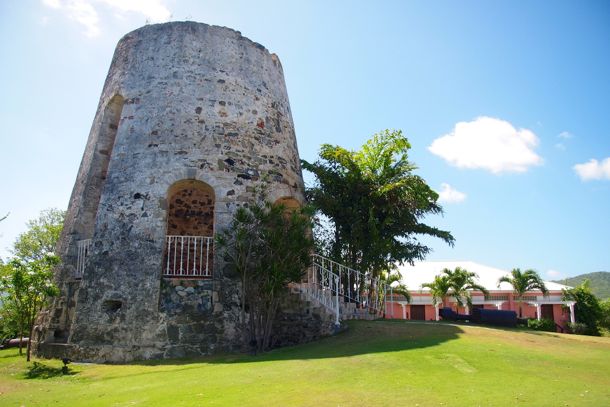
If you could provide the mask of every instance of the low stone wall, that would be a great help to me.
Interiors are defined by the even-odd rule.
[[[313,341],[337,333],[339,328],[335,324],[335,316],[322,307],[301,298],[300,294],[289,293],[284,299],[274,322],[274,333],[271,340],[272,347],[279,347],[295,345]]]
[[[148,332],[145,336],[157,339],[139,345],[119,343],[84,343],[80,344],[51,342],[35,343],[38,357],[51,358],[60,358],[67,357],[73,360],[109,363],[126,363],[137,360],[197,357],[224,352],[247,352],[251,350],[243,340],[244,335],[239,326],[239,313],[236,286],[218,290],[213,280],[196,280],[162,279],[159,300],[160,332]],[[271,339],[271,346],[275,348],[311,342],[338,332],[334,316],[322,307],[302,298],[300,294],[287,292],[280,305],[274,324],[274,332]]]

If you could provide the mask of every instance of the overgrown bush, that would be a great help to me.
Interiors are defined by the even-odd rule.
[[[610,298],[600,302],[601,313],[601,317],[599,321],[599,326],[606,330],[610,330]]]
[[[567,323],[568,332],[574,334],[583,335],[587,334],[587,333],[589,329],[587,325],[583,323],[577,322],[573,323],[569,322],[570,323]]]
[[[599,336],[600,332],[598,324],[602,318],[602,309],[599,301],[591,291],[589,280],[585,280],[580,286],[567,290],[563,290],[563,301],[575,301],[575,321],[586,324],[587,330],[582,334],[589,335]]]
[[[539,320],[535,319],[529,319],[527,324],[528,328],[541,331],[556,332],[555,322],[553,320],[547,319],[543,319]]]
[[[270,204],[262,191],[259,197],[259,201],[248,206],[239,208],[234,215],[231,226],[216,236],[216,241],[228,266],[234,269],[241,281],[240,300],[241,304],[240,321],[245,335],[244,340],[256,351],[269,350],[274,320],[283,297],[287,292],[288,283],[299,282],[310,265],[313,246],[311,235],[311,211],[308,207],[291,210],[281,204]]]

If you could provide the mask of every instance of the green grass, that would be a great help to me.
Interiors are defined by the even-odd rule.
[[[71,364],[72,375],[61,375],[59,361],[38,360],[39,365],[27,364],[14,349],[0,351],[0,405],[5,406],[277,406],[534,406],[610,406],[610,338],[600,338],[444,324],[396,322],[351,322],[348,332],[318,342],[274,351],[262,356],[229,355],[207,358],[124,365]]]

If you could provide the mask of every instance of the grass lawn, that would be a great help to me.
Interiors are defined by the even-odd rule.
[[[198,359],[168,361],[127,365],[71,364],[72,375],[60,375],[60,361],[38,360],[39,365],[28,364],[12,349],[0,351],[0,406],[350,406],[610,406],[610,339],[457,325],[395,321],[351,321],[348,332],[314,343],[276,350],[262,356],[230,355]]]

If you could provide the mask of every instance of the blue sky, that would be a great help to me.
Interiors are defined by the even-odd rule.
[[[547,279],[610,269],[610,5],[605,1],[574,2],[445,1],[305,1],[55,0],[0,2],[0,87],[5,95],[0,101],[0,184],[1,188],[0,215],[10,211],[10,217],[0,224],[0,256],[5,257],[16,235],[25,230],[25,222],[47,207],[66,208],[113,51],[120,36],[149,22],[190,20],[231,27],[279,55],[284,68],[301,157],[313,161],[322,142],[357,148],[376,131],[387,128],[402,129],[412,143],[411,159],[419,166],[418,172],[442,195],[446,215],[428,219],[430,223],[451,231],[457,239],[453,249],[435,240],[426,241],[435,249],[429,260],[470,260],[501,268],[535,268]]]

